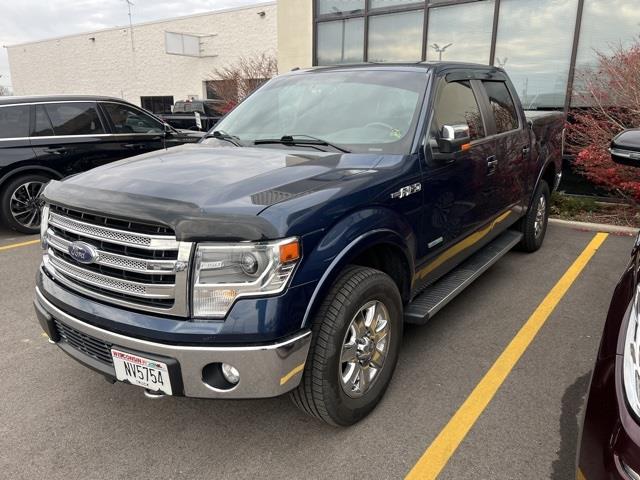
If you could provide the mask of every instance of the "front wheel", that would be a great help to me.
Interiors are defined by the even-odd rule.
[[[350,266],[340,276],[325,299],[314,319],[312,330],[312,343],[300,385],[291,394],[292,402],[306,413],[333,425],[346,426],[354,424],[370,413],[381,399],[391,379],[397,360],[402,337],[402,302],[396,283],[383,272],[366,267]]]
[[[549,187],[545,181],[541,180],[535,192],[531,207],[524,218],[522,219],[520,229],[523,235],[522,239],[518,246],[520,250],[527,252],[533,252],[539,249],[543,242],[546,232],[548,220],[550,199],[550,192]]]
[[[45,186],[51,179],[45,176],[32,174],[28,175],[20,176],[8,182],[2,192],[0,199],[0,210],[5,223],[10,228],[21,233],[34,234],[39,232],[41,219],[41,211],[39,203],[39,196]]]

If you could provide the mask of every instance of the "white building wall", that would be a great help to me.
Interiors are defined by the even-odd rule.
[[[277,14],[275,1],[248,7],[224,10],[163,21],[134,25],[133,30],[135,50],[132,51],[129,27],[123,27],[24,44],[9,46],[8,51],[14,95],[77,94],[106,95],[120,97],[139,105],[141,96],[173,96],[175,100],[186,99],[190,94],[205,98],[204,81],[213,78],[215,69],[234,63],[240,57],[248,57],[265,53],[277,56]],[[205,54],[215,54],[215,57],[191,57],[165,54],[165,34],[171,32],[214,36],[202,38]]]

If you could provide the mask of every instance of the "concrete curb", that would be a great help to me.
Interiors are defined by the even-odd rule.
[[[591,223],[565,220],[553,218],[549,218],[549,223],[551,224],[574,228],[581,230],[604,232],[618,234],[622,234],[630,236],[634,236],[639,233],[637,228],[612,225]]]

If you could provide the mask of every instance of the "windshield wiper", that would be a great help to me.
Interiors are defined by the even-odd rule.
[[[227,141],[231,143],[236,146],[240,147],[242,146],[240,138],[234,135],[229,134],[222,130],[216,130],[211,133],[206,135],[205,134],[205,138],[215,138],[221,140]]]
[[[269,144],[280,144],[294,146],[308,146],[314,148],[320,146],[326,146],[344,153],[351,153],[350,151],[322,139],[308,135],[302,134],[296,134],[294,135],[285,135],[278,139],[258,139],[254,141],[254,145]],[[304,139],[299,139],[301,137]]]

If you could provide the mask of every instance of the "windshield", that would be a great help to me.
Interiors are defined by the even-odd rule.
[[[285,136],[311,136],[355,152],[407,153],[410,148],[419,110],[426,87],[427,76],[424,72],[374,71],[350,71],[317,72],[280,77],[273,79],[244,101],[214,128],[236,137],[244,145],[250,145],[257,140],[279,139]]]

